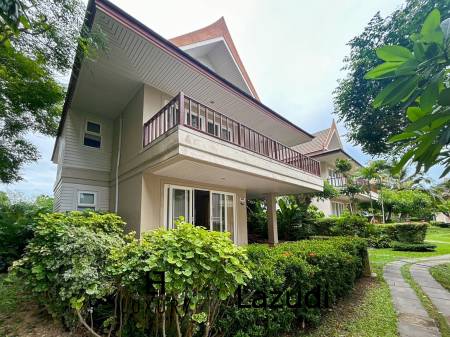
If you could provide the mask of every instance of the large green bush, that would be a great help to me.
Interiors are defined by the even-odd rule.
[[[320,289],[322,294],[322,305],[326,304],[326,298],[331,303],[348,292],[352,287],[355,281],[362,273],[367,252],[365,239],[351,238],[334,237],[326,240],[307,240],[281,244],[273,248],[263,245],[251,245],[247,248],[253,278],[248,282],[247,289],[242,297],[251,292],[263,292],[268,295],[267,304],[271,303],[278,290],[285,290],[281,300],[284,304],[279,308],[245,308],[227,307],[226,313],[221,321],[221,327],[226,336],[273,336],[297,330],[303,323],[310,324],[318,323],[322,311],[318,305],[311,307],[304,305],[300,308],[290,308],[286,306],[286,294],[290,292],[296,295],[299,290],[304,294],[311,290]],[[250,296],[244,304],[251,303],[254,298]],[[293,295],[292,301],[295,302],[297,296]]]
[[[0,272],[4,272],[13,262],[21,257],[28,242],[33,237],[33,229],[36,224],[37,215],[52,212],[53,206],[53,198],[42,196],[38,196],[34,202],[20,201],[12,202],[4,192],[0,192]]]
[[[368,222],[366,218],[358,215],[353,215],[349,213],[345,213],[340,217],[334,216],[326,218],[318,219],[315,222],[313,226],[313,235],[320,236],[351,236],[368,237],[373,230],[373,226]]]
[[[429,225],[426,223],[396,223],[398,224],[393,224],[388,227],[389,232],[392,239],[399,242],[408,243],[423,243],[425,239],[427,231]]]
[[[121,321],[127,321],[124,332],[133,336],[140,335],[153,336],[164,330],[170,335],[180,331],[183,337],[198,333],[206,337],[212,334],[211,329],[215,329],[215,322],[219,314],[218,310],[222,302],[228,300],[235,292],[238,286],[244,284],[251,276],[247,264],[247,257],[243,248],[235,246],[229,238],[229,233],[213,232],[178,220],[175,230],[160,229],[144,234],[142,241],[134,240],[124,247],[116,250],[112,256],[113,262],[112,270],[119,283],[121,301],[124,303]],[[154,301],[148,297],[148,275],[150,271],[165,272],[165,293],[159,296],[166,301],[165,314],[158,314]],[[155,291],[159,289],[155,283]],[[142,308],[136,311],[135,307]]]
[[[122,247],[124,243],[123,235],[124,223],[118,216],[111,214],[100,214],[93,212],[70,212],[66,214],[60,213],[43,214],[39,217],[34,232],[34,236],[26,248],[24,257],[13,264],[13,271],[15,275],[24,279],[27,288],[48,311],[56,317],[62,317],[68,325],[74,318],[74,309],[84,313],[89,307],[94,306],[113,294],[116,290],[114,280],[108,272],[108,262],[112,249]]]

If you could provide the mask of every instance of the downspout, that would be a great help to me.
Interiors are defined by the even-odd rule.
[[[117,158],[116,162],[115,183],[115,213],[119,212],[118,211],[118,207],[119,187],[118,185],[119,181],[119,170],[121,151],[121,145],[122,125],[122,114],[120,114],[119,119],[119,134],[118,143]]]

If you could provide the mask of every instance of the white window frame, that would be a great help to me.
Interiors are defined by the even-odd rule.
[[[165,228],[169,229],[173,229],[174,227],[172,212],[172,207],[169,207],[169,199],[171,202],[172,198],[173,189],[180,189],[189,191],[190,195],[189,202],[189,212],[190,216],[189,219],[184,219],[188,222],[193,223],[195,218],[195,213],[194,196],[195,190],[200,190],[209,192],[210,221],[209,226],[210,231],[213,231],[212,224],[212,193],[221,194],[225,195],[225,203],[226,201],[226,196],[233,196],[233,239],[235,243],[238,242],[237,221],[237,211],[236,207],[237,203],[237,197],[235,193],[221,191],[215,190],[211,190],[203,188],[198,188],[178,185],[166,184],[164,186],[164,203],[163,214],[164,224]],[[227,227],[227,215],[225,212],[225,221],[223,230],[224,232],[229,231]]]
[[[346,208],[346,204],[342,202],[331,201],[332,205],[332,209],[333,215],[340,216],[344,213]]]
[[[103,145],[103,139],[102,134],[103,126],[101,122],[97,120],[90,119],[86,119],[85,121],[85,125],[84,130],[82,137],[82,145],[87,148],[99,150],[102,149]],[[100,138],[100,147],[95,147],[84,144],[84,140],[86,135],[94,136]],[[88,129],[88,123],[92,123],[96,124],[100,126],[100,132],[96,132],[90,131]]]
[[[92,209],[97,210],[97,192],[93,191],[80,190],[77,194],[77,211],[79,207],[94,208]],[[80,203],[80,200],[81,194],[93,194],[94,198],[94,203],[92,204],[88,204]]]

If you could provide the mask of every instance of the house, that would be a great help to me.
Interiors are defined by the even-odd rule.
[[[336,159],[348,159],[351,163],[353,172],[362,167],[362,165],[344,150],[338,130],[334,120],[329,128],[319,131],[313,134],[314,138],[310,141],[299,144],[293,147],[293,149],[320,162],[321,172],[322,179],[327,181],[338,190],[344,188],[347,182],[345,178],[336,171]],[[312,203],[327,216],[340,215],[350,207],[350,200],[348,196],[340,195],[339,197],[325,200],[314,199]],[[370,202],[370,200],[378,200],[378,195],[374,187],[371,185],[371,191],[360,193],[356,195],[356,200],[360,202]],[[358,178],[357,183],[367,185],[367,181]]]
[[[175,219],[181,216],[193,223],[217,231],[228,231],[236,244],[247,244],[246,199],[258,197],[267,199],[269,214],[268,236],[271,243],[278,242],[275,196],[320,191],[324,189],[319,160],[295,150],[296,145],[313,141],[316,137],[290,122],[261,102],[232,40],[223,18],[203,29],[169,40],[162,37],[106,0],[92,0],[88,5],[86,22],[91,29],[101,29],[106,39],[107,47],[95,60],[77,58],[73,68],[52,158],[57,167],[57,175],[54,187],[55,211],[94,209],[117,212],[137,234],[162,226],[173,228]]]

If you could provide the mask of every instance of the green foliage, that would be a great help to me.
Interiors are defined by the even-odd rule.
[[[450,88],[447,87],[448,83],[447,68],[450,64],[449,58],[450,26],[450,18],[442,22],[439,9],[433,9],[427,16],[419,33],[412,34],[411,39],[413,43],[412,52],[402,46],[384,46],[377,49],[377,56],[385,62],[368,72],[364,78],[372,80],[380,80],[391,79],[390,83],[378,93],[372,103],[374,107],[403,105],[410,123],[401,133],[390,138],[391,142],[399,143],[398,149],[405,152],[395,168],[398,171],[410,161],[416,163],[416,172],[427,171],[434,165],[441,163],[444,167],[443,177],[450,171],[450,158],[448,148],[450,141]]]
[[[267,304],[271,302],[279,289],[296,294],[300,289],[303,294],[317,287],[322,291],[322,305],[326,296],[331,304],[338,298],[348,293],[355,281],[362,273],[366,247],[365,240],[356,238],[332,238],[327,240],[309,240],[280,244],[274,248],[270,248],[264,245],[251,245],[247,248],[253,278],[247,284],[249,291],[263,291],[268,295]],[[305,322],[309,325],[314,325],[318,323],[323,312],[319,309],[305,306],[299,309],[290,309],[285,306],[277,309],[263,308],[229,308],[221,323],[226,336],[272,336],[299,330],[298,326]],[[291,302],[295,302],[293,294]]]
[[[388,139],[392,136],[401,133],[409,123],[407,116],[402,111],[402,105],[374,107],[371,103],[380,91],[390,83],[389,79],[377,81],[368,81],[363,78],[367,72],[381,63],[376,53],[377,48],[387,45],[397,45],[405,47],[410,51],[413,47],[413,42],[409,37],[418,30],[431,10],[437,7],[446,18],[450,10],[450,3],[446,0],[407,0],[403,6],[396,10],[390,15],[384,18],[378,13],[372,18],[363,31],[349,42],[350,53],[344,60],[344,69],[347,73],[346,78],[340,80],[334,94],[335,109],[340,120],[344,122],[348,130],[347,134],[351,142],[361,145],[364,152],[374,155],[396,154],[392,144],[388,143]],[[392,58],[398,62],[411,54],[403,49],[394,51],[383,48],[378,52],[380,56]]]
[[[398,223],[388,226],[390,235],[393,240],[404,243],[422,243],[424,242],[427,231],[429,225],[426,223]]]
[[[279,238],[283,240],[292,241],[308,238],[312,233],[311,224],[318,219],[323,218],[324,216],[323,212],[319,211],[316,206],[306,205],[298,202],[294,196],[278,197],[277,222],[278,226]]]
[[[266,205],[264,200],[254,199],[256,200],[248,200],[247,205],[247,220],[248,236],[249,242],[257,242],[267,240],[268,235],[267,224],[267,210]]]
[[[20,169],[24,163],[36,160],[38,157],[36,148],[24,137],[26,133],[32,131],[53,135],[57,127],[61,109],[61,103],[64,97],[64,90],[53,78],[52,74],[45,66],[45,60],[41,58],[34,60],[10,48],[0,48],[0,105],[1,114],[0,139],[0,182],[7,183],[20,180]]]
[[[335,162],[336,171],[344,175],[344,176],[348,174],[348,172],[352,169],[352,165],[350,161],[347,159],[341,159],[337,158]]]
[[[63,74],[72,67],[77,43],[79,47],[79,57],[94,57],[96,50],[105,49],[104,43],[105,39],[101,31],[93,28],[92,34],[83,24],[84,3],[79,0],[7,0],[0,3],[0,154],[0,182],[9,183],[20,180],[20,169],[24,164],[38,159],[39,155],[35,146],[26,139],[29,132],[36,132],[52,136],[56,133],[65,93],[64,89],[55,78],[55,74]]]
[[[175,230],[158,229],[144,234],[142,241],[134,240],[121,249],[120,245],[112,254],[112,274],[118,277],[119,287],[123,289],[122,297],[126,298],[125,302],[127,306],[123,310],[131,312],[137,301],[145,302],[147,291],[148,271],[163,271],[165,275],[165,299],[167,304],[166,309],[167,313],[176,312],[177,320],[168,319],[164,327],[169,331],[180,329],[183,336],[189,335],[189,331],[197,332],[201,329],[208,330],[214,326],[220,304],[234,294],[238,286],[243,284],[251,277],[247,264],[247,259],[244,249],[234,245],[229,237],[229,233],[214,232],[178,220]],[[141,328],[133,333],[151,333],[155,323],[155,312],[145,310],[150,306],[142,305],[143,309],[134,314],[132,324],[136,325]],[[159,317],[159,322],[165,322],[164,318]],[[208,337],[208,331],[203,334]],[[154,284],[155,290],[159,289]]]
[[[370,225],[366,218],[358,215],[353,215],[345,212],[342,216],[338,217],[334,216],[317,220],[314,225],[314,235],[319,236],[351,236],[368,237],[372,230],[372,225]]]
[[[406,251],[421,252],[432,251],[436,248],[436,244],[422,243],[412,243],[398,242],[394,242],[390,245],[394,251]]]
[[[388,213],[388,220],[390,220],[392,213],[400,214],[401,218],[413,217],[428,220],[432,215],[432,201],[429,195],[423,191],[415,190],[401,190],[399,191],[387,189],[383,189],[380,194],[384,204],[385,209]]]
[[[74,309],[82,312],[113,294],[116,290],[114,280],[108,272],[109,258],[113,248],[118,248],[124,245],[123,232],[124,224],[119,217],[113,214],[101,214],[90,212],[53,213],[40,215],[34,231],[34,235],[26,249],[24,257],[13,264],[12,270],[15,276],[23,278],[27,288],[48,311],[57,317],[64,317],[68,325],[73,319]]]
[[[326,180],[324,180],[324,182],[323,191],[319,192],[315,194],[315,197],[320,200],[326,200],[334,198],[336,198],[340,195],[340,191],[337,189],[331,184]]]
[[[13,262],[21,257],[25,247],[33,235],[33,230],[36,224],[36,219],[39,215],[52,212],[53,208],[53,198],[45,196],[40,196],[33,202],[27,202],[23,201],[12,203],[4,192],[0,192],[0,272],[4,272]]]

